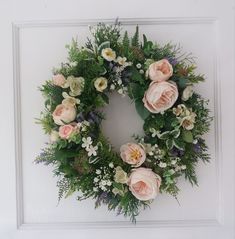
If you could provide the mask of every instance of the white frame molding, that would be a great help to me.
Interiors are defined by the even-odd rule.
[[[92,19],[90,20],[66,20],[42,21],[16,22],[12,23],[13,49],[13,58],[14,62],[13,66],[14,84],[14,98],[15,142],[16,185],[16,196],[17,218],[17,229],[68,229],[93,228],[129,228],[134,226],[133,225],[125,222],[109,222],[105,221],[101,222],[78,222],[72,223],[68,222],[60,223],[24,223],[23,190],[22,153],[22,147],[21,140],[22,136],[21,127],[21,98],[20,89],[21,85],[20,72],[20,30],[26,28],[41,28],[64,27],[73,27],[93,25],[99,22],[113,23],[115,19]],[[221,117],[220,84],[218,78],[218,71],[217,60],[218,46],[217,34],[218,28],[217,24],[218,20],[215,18],[146,18],[132,19],[120,19],[123,25],[174,25],[189,24],[209,24],[213,28],[215,36],[214,73],[214,90],[214,105],[215,113],[214,117],[215,127],[215,156],[217,180],[217,184],[219,188],[218,193],[218,203],[217,207],[216,218],[203,219],[197,220],[169,220],[159,221],[155,220],[147,221],[139,221],[134,227],[150,227],[154,228],[159,227],[184,227],[221,226],[223,223],[223,204],[221,188],[223,177],[221,168],[222,164],[221,129]]]

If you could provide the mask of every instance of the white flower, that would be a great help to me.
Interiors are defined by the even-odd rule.
[[[97,187],[93,187],[93,191],[96,192],[98,192],[98,188]]]
[[[168,167],[167,166],[167,164],[162,162],[160,162],[159,165],[159,167],[164,168]]]
[[[194,86],[191,85],[187,86],[184,90],[181,98],[183,101],[187,101],[191,96],[192,98],[193,92],[193,87]]]
[[[175,159],[171,161],[171,164],[174,165],[177,163],[177,160]]]
[[[78,63],[79,62],[73,62],[69,63],[71,67],[76,67]]]
[[[85,147],[88,152],[88,149],[92,143],[92,141],[91,137],[86,137],[88,138],[82,138],[82,143],[83,141],[82,146],[84,149]]]
[[[112,168],[114,168],[114,164],[111,162],[110,164],[109,162],[109,167]]]
[[[91,146],[87,149],[88,155],[89,157],[93,155],[93,156],[97,156],[97,154],[98,146],[94,146],[90,145]]]
[[[101,185],[106,186],[104,185],[108,185],[107,184],[105,180],[102,180],[101,183]]]
[[[95,184],[96,183],[100,180],[96,177],[94,179]]]
[[[120,65],[125,65],[125,63],[127,59],[126,57],[122,57],[118,56],[116,61],[118,61],[116,62]]]
[[[139,70],[140,75],[141,74],[144,74],[144,70],[140,69],[142,70]]]
[[[111,181],[107,181],[107,186],[111,186],[112,184],[112,182]]]
[[[108,84],[108,80],[104,77],[100,77],[96,79],[94,83],[94,85],[97,91],[102,92],[107,88]]]
[[[187,169],[186,168],[186,165],[182,165],[181,168],[183,170]]]
[[[139,69],[143,66],[139,63],[135,65],[137,66],[136,67]]]
[[[176,172],[175,171],[174,169],[170,169],[169,171],[168,169],[168,173],[171,175],[172,175]]]
[[[153,134],[151,135],[154,139],[154,136],[155,138],[158,133],[158,131],[153,128],[150,128],[149,131]]]
[[[118,85],[121,85],[122,84],[122,80],[120,79],[117,81]]]
[[[97,169],[96,172],[96,174],[99,174],[97,175],[101,174],[101,170],[99,169]]]
[[[119,88],[118,93],[122,95],[124,93],[123,90],[124,89],[120,89]]]
[[[181,120],[180,118],[180,125],[187,130],[191,130],[195,127],[194,126],[196,115],[195,113],[191,112],[191,114],[182,118]]]
[[[116,55],[115,51],[114,51],[110,48],[106,48],[102,50],[101,54],[104,59],[108,61],[114,61],[116,57]]]
[[[110,89],[113,90],[115,89],[115,85],[113,84],[111,84]]]

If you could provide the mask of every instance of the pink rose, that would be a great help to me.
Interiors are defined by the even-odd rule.
[[[54,122],[58,125],[63,125],[67,123],[69,123],[75,119],[76,115],[76,111],[75,107],[71,104],[61,104],[57,106],[52,115],[53,117]]]
[[[164,111],[172,107],[176,101],[178,97],[179,93],[178,92],[177,85],[173,82],[167,82],[165,81],[161,82],[157,82],[153,81],[150,85],[147,91],[146,91],[143,99],[144,105],[150,112],[155,113],[159,113]]]
[[[161,59],[163,60],[160,60],[151,64],[148,69],[147,72],[147,73],[149,77],[152,81],[160,82],[168,80],[172,75],[173,74],[173,70],[172,66],[169,62],[169,61],[165,59]]]
[[[120,149],[120,155],[123,161],[129,164],[130,164],[135,167],[139,167],[145,160],[146,159],[146,155],[144,150],[139,144],[133,143],[128,143],[123,145],[122,145]]]
[[[70,136],[75,130],[75,128],[71,125],[67,124],[69,125],[66,125],[60,126],[59,131],[59,136],[63,139],[68,139]]]
[[[58,74],[54,75],[52,80],[53,84],[58,86],[63,87],[65,85],[66,81],[65,77],[61,74]]]
[[[144,201],[151,200],[155,198],[159,192],[159,190],[161,183],[161,177],[153,172],[151,169],[140,167],[141,168],[133,169],[128,180],[129,189],[136,198],[142,201]]]

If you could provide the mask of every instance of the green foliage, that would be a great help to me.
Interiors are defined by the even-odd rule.
[[[131,45],[135,47],[139,47],[140,46],[139,41],[139,28],[137,24],[136,29],[136,30],[133,36],[131,41]]]

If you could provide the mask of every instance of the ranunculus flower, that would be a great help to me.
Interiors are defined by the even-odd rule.
[[[106,83],[108,82],[106,78],[102,77],[100,77],[96,79],[94,83],[94,85],[97,91],[102,92],[106,89],[108,84]]]
[[[133,166],[134,167],[138,167],[144,162],[146,158],[146,154],[144,150],[141,145],[134,143],[129,143],[122,145],[120,149],[120,155],[123,161]]]
[[[128,182],[129,188],[133,195],[138,199],[142,201],[145,201],[154,199],[157,195],[159,193],[159,189],[161,184],[161,177],[153,172],[151,169],[140,167],[141,168],[133,169],[131,174],[130,174]]]
[[[69,81],[70,90],[69,94],[72,96],[77,96],[81,94],[84,88],[85,80],[83,77],[79,77],[69,76],[67,79],[68,83]]]
[[[161,82],[157,82],[153,81],[150,85],[147,91],[146,91],[143,99],[144,105],[150,112],[154,113],[158,113],[163,112],[173,106],[177,99],[179,94],[178,92],[177,85],[173,82],[167,82],[165,81]]]
[[[149,78],[153,81],[160,82],[168,80],[172,75],[173,74],[173,70],[172,66],[167,59],[164,59],[160,60],[151,64],[148,69],[147,72]]]
[[[193,87],[194,86],[190,85],[188,86],[184,89],[184,90],[182,94],[182,97],[181,97],[183,101],[187,101],[191,96],[192,98],[193,92]]]
[[[72,122],[75,119],[76,115],[76,111],[75,107],[71,104],[61,104],[57,106],[52,115],[53,117],[54,122],[58,125],[64,125],[64,124]]]
[[[66,125],[60,126],[59,131],[59,136],[63,139],[68,139],[75,130],[75,128],[71,125],[67,124],[69,125]]]
[[[106,48],[102,50],[101,54],[104,59],[108,61],[114,61],[116,57],[116,55],[115,51],[114,51],[110,48]]]
[[[114,181],[118,183],[126,184],[128,180],[127,173],[119,166],[115,168],[115,170]]]

